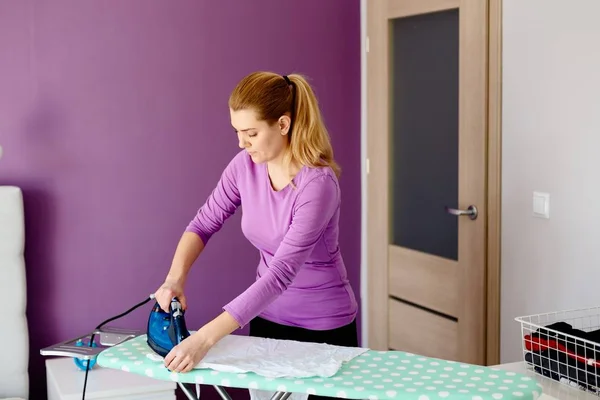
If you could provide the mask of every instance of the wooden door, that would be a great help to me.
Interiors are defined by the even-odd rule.
[[[428,356],[479,364],[486,363],[487,289],[488,175],[489,15],[489,0],[367,0],[367,132],[368,182],[367,231],[369,347],[373,348],[401,350]]]

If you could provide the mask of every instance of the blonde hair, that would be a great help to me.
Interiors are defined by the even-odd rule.
[[[253,109],[257,114],[257,119],[265,121],[271,125],[277,122],[280,117],[286,114],[290,114],[291,122],[290,131],[288,132],[289,146],[285,159],[288,166],[294,161],[306,166],[317,167],[330,167],[339,178],[340,168],[334,159],[333,150],[328,132],[323,121],[317,99],[311,87],[304,76],[297,74],[292,74],[285,77],[271,72],[258,71],[248,75],[241,80],[230,95],[229,106],[232,110]]]

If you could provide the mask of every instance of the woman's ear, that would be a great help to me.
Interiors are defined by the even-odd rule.
[[[287,135],[289,132],[291,121],[290,117],[286,115],[284,115],[279,118],[278,124],[282,135]]]

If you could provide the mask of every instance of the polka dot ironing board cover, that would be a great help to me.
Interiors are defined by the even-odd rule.
[[[460,399],[477,400],[536,400],[541,393],[541,386],[532,378],[512,372],[426,357],[399,351],[388,351],[382,352],[370,350],[344,364],[334,376],[326,378],[268,378],[252,373],[242,374],[216,371],[208,369],[196,369],[187,373],[173,373],[168,371],[161,361],[152,360],[147,354],[154,354],[147,344],[145,334],[104,350],[98,357],[98,365],[164,380],[239,388],[250,388],[266,390],[313,394],[340,398],[381,400],[386,399],[401,399],[430,400],[439,399],[456,400]]]

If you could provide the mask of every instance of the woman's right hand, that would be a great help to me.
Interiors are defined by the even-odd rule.
[[[170,311],[170,303],[173,297],[177,297],[182,306],[183,310],[186,310],[187,308],[186,298],[184,294],[184,283],[176,280],[171,280],[167,278],[163,284],[159,288],[155,293],[155,298],[158,303],[163,310],[163,311],[168,312]]]

